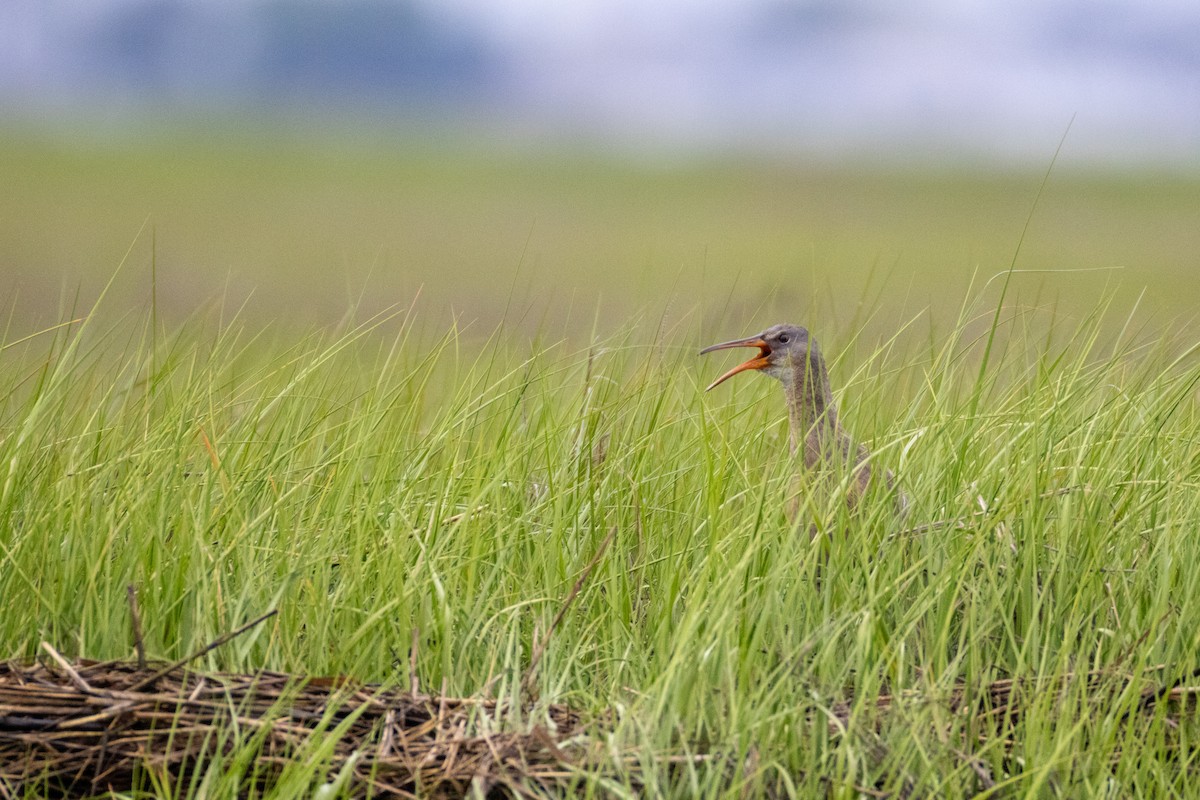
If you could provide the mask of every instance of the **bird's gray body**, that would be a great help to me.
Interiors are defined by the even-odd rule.
[[[846,499],[850,507],[856,506],[871,484],[873,471],[867,447],[856,444],[841,424],[830,386],[828,372],[818,344],[802,326],[779,324],[766,329],[760,335],[707,347],[702,353],[733,347],[758,347],[759,356],[729,371],[715,381],[709,389],[740,371],[758,370],[779,381],[783,386],[790,424],[790,449],[793,456],[802,455],[805,468],[810,472],[826,466],[847,466],[853,470],[853,479]],[[896,505],[902,515],[907,512],[907,499],[903,491],[896,488],[893,473],[885,471],[887,487],[896,491]]]

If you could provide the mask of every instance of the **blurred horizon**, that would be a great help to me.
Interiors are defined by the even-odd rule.
[[[262,117],[297,127],[425,131],[436,137],[459,128],[496,143],[563,143],[659,158],[741,152],[797,158],[944,159],[971,162],[1045,166],[1069,126],[1064,153],[1078,164],[1200,167],[1200,5],[1172,0],[967,3],[920,0],[898,7],[876,0],[787,2],[783,0],[665,0],[651,5],[625,0],[556,3],[548,0],[70,0],[11,0],[0,7],[0,104],[8,125],[30,122],[96,135],[127,131],[153,118]]]
[[[885,327],[927,312],[935,320],[960,308],[966,288],[1015,266],[1022,271],[1007,299],[1084,315],[1117,286],[1140,312],[1191,315],[1200,236],[1200,4],[1157,0],[966,2],[919,0],[898,7],[878,0],[658,0],[94,0],[9,0],[0,6],[0,307],[20,330],[55,321],[101,296],[119,263],[128,265],[106,299],[116,316],[151,299],[162,318],[183,319],[215,301],[276,325],[319,325],[413,300],[437,320],[474,320],[570,320],[584,329],[662,308],[734,309],[736,318],[768,323],[812,312],[825,332],[855,317],[863,299],[887,293]]]

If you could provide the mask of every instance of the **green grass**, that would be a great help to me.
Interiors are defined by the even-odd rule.
[[[1167,315],[1194,310],[1193,264],[1200,247],[1200,183],[1193,176],[1052,174],[1014,266],[1053,274],[1015,274],[998,297],[1039,185],[1039,176],[738,162],[653,167],[567,154],[494,156],[466,148],[170,136],[89,146],[6,132],[0,172],[0,253],[9,295],[0,361],[0,656],[33,657],[44,640],[71,656],[124,659],[134,653],[125,587],[136,583],[151,656],[180,658],[273,607],[278,616],[204,657],[198,667],[346,675],[407,686],[414,629],[423,688],[516,698],[536,646],[609,533],[615,537],[552,636],[532,682],[540,700],[616,716],[585,790],[689,796],[861,796],[860,791],[966,797],[994,781],[991,797],[1192,796],[1197,724],[1178,704],[1140,710],[1141,690],[1180,681],[1199,667],[1200,369],[1193,329]],[[850,517],[834,492],[803,486],[805,521],[827,532],[812,544],[783,513],[795,477],[778,386],[755,375],[702,391],[736,356],[695,356],[700,347],[784,321],[806,324],[824,348],[845,424],[905,486],[914,508],[902,524],[880,496]],[[986,706],[989,683],[1019,679],[1022,713],[998,730],[950,707],[955,692]],[[200,771],[181,796],[228,795],[253,771],[251,744]],[[274,794],[307,797],[324,776],[320,741]],[[874,708],[879,695],[899,698],[885,714]]]
[[[1139,329],[1104,303],[1082,318],[1008,305],[994,328],[987,294],[969,297],[948,326],[921,318],[886,339],[870,339],[861,328],[818,328],[848,429],[872,444],[875,459],[897,471],[914,504],[903,525],[880,497],[850,517],[836,496],[806,486],[808,518],[828,533],[815,544],[790,529],[782,509],[794,476],[778,387],[756,376],[741,376],[708,395],[701,388],[728,365],[720,356],[695,357],[700,345],[751,332],[744,320],[683,313],[671,328],[637,320],[593,337],[449,331],[408,310],[295,338],[202,316],[175,326],[156,325],[148,312],[116,321],[97,310],[80,323],[4,344],[0,413],[0,639],[10,656],[34,656],[42,639],[73,655],[110,659],[133,654],[125,586],[137,584],[150,654],[178,658],[273,606],[278,617],[205,657],[199,666],[233,670],[273,669],[407,683],[411,632],[419,631],[418,677],[426,688],[516,698],[534,646],[610,530],[616,538],[553,635],[533,683],[541,701],[616,712],[616,728],[592,789],[716,797],[771,790],[783,795],[857,797],[856,787],[963,797],[984,787],[966,753],[992,775],[1000,796],[1187,796],[1196,771],[1195,722],[1175,705],[1139,711],[1139,689],[1180,679],[1198,667],[1200,480],[1200,362],[1187,332]],[[955,687],[979,703],[992,680],[1026,680],[1022,714],[999,732],[948,706]],[[305,796],[317,779],[301,766],[279,796]],[[828,730],[838,704],[848,704],[849,728],[840,735]],[[1112,691],[1087,690],[1084,673],[1105,670]],[[207,785],[224,787],[235,764],[215,763]],[[886,715],[873,710],[879,695],[906,696]],[[669,759],[688,752],[720,756],[682,765]]]

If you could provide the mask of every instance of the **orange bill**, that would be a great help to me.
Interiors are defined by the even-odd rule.
[[[710,384],[705,391],[710,390],[734,375],[744,371],[763,369],[769,365],[768,357],[771,351],[767,343],[759,336],[748,337],[748,338],[730,341],[710,346],[700,351],[701,355],[720,350],[741,347],[756,347],[760,350],[758,355],[726,372]]]

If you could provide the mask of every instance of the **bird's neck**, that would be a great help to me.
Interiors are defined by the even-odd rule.
[[[784,385],[789,415],[791,436],[791,449],[794,454],[803,446],[807,463],[815,461],[821,451],[837,440],[840,427],[824,361],[814,344],[804,359],[795,365],[791,371],[790,381],[785,380]]]

